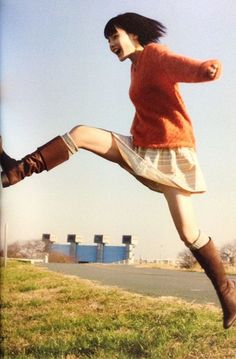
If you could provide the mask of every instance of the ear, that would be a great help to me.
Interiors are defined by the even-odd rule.
[[[139,44],[140,44],[139,39],[137,34],[135,34],[131,33],[130,36],[131,40]]]
[[[136,34],[131,34],[132,38],[137,41],[138,41],[138,35]]]

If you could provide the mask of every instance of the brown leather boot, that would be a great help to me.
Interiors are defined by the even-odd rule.
[[[208,276],[212,283],[217,293],[222,307],[223,313],[223,325],[225,329],[230,328],[236,319],[236,283],[228,278],[227,279],[222,261],[218,252],[211,238],[210,241],[203,247],[198,250],[192,250],[192,253],[196,259],[205,271],[206,275]]]
[[[0,163],[3,170],[1,174],[2,187],[7,187],[15,184],[22,180],[27,176],[30,176],[34,173],[39,173],[45,170],[49,171],[50,170],[60,164],[69,159],[69,154],[68,149],[65,143],[61,137],[57,135],[57,137],[51,140],[51,141],[40,147],[34,152],[26,156],[20,160],[13,159],[7,155],[4,151],[0,152]]]

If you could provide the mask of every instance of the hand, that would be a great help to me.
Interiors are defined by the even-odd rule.
[[[207,70],[207,74],[209,78],[214,79],[216,75],[219,68],[218,64],[213,64],[209,66]]]

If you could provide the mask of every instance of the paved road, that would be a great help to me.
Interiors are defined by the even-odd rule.
[[[85,264],[57,264],[51,263],[46,265],[49,270],[77,276],[81,278],[97,281],[101,284],[116,286],[124,289],[128,291],[153,296],[172,296],[182,298],[190,302],[205,303],[213,303],[219,306],[219,303],[214,290],[210,282],[204,273],[184,272],[171,270],[157,269],[139,268],[132,265],[119,265]],[[233,279],[236,279],[234,275]]]

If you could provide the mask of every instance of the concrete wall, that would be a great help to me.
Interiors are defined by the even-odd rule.
[[[48,253],[53,252],[57,252],[63,254],[72,258],[74,262],[81,263],[110,263],[126,261],[130,263],[134,262],[134,251],[135,245],[137,241],[132,235],[123,235],[122,240],[122,245],[116,246],[109,245],[109,237],[106,235],[94,235],[94,245],[88,245],[82,244],[83,240],[81,236],[74,234],[68,234],[67,239],[67,243],[63,244],[55,243],[55,239],[53,235],[48,233],[42,235],[42,239],[47,245]]]

